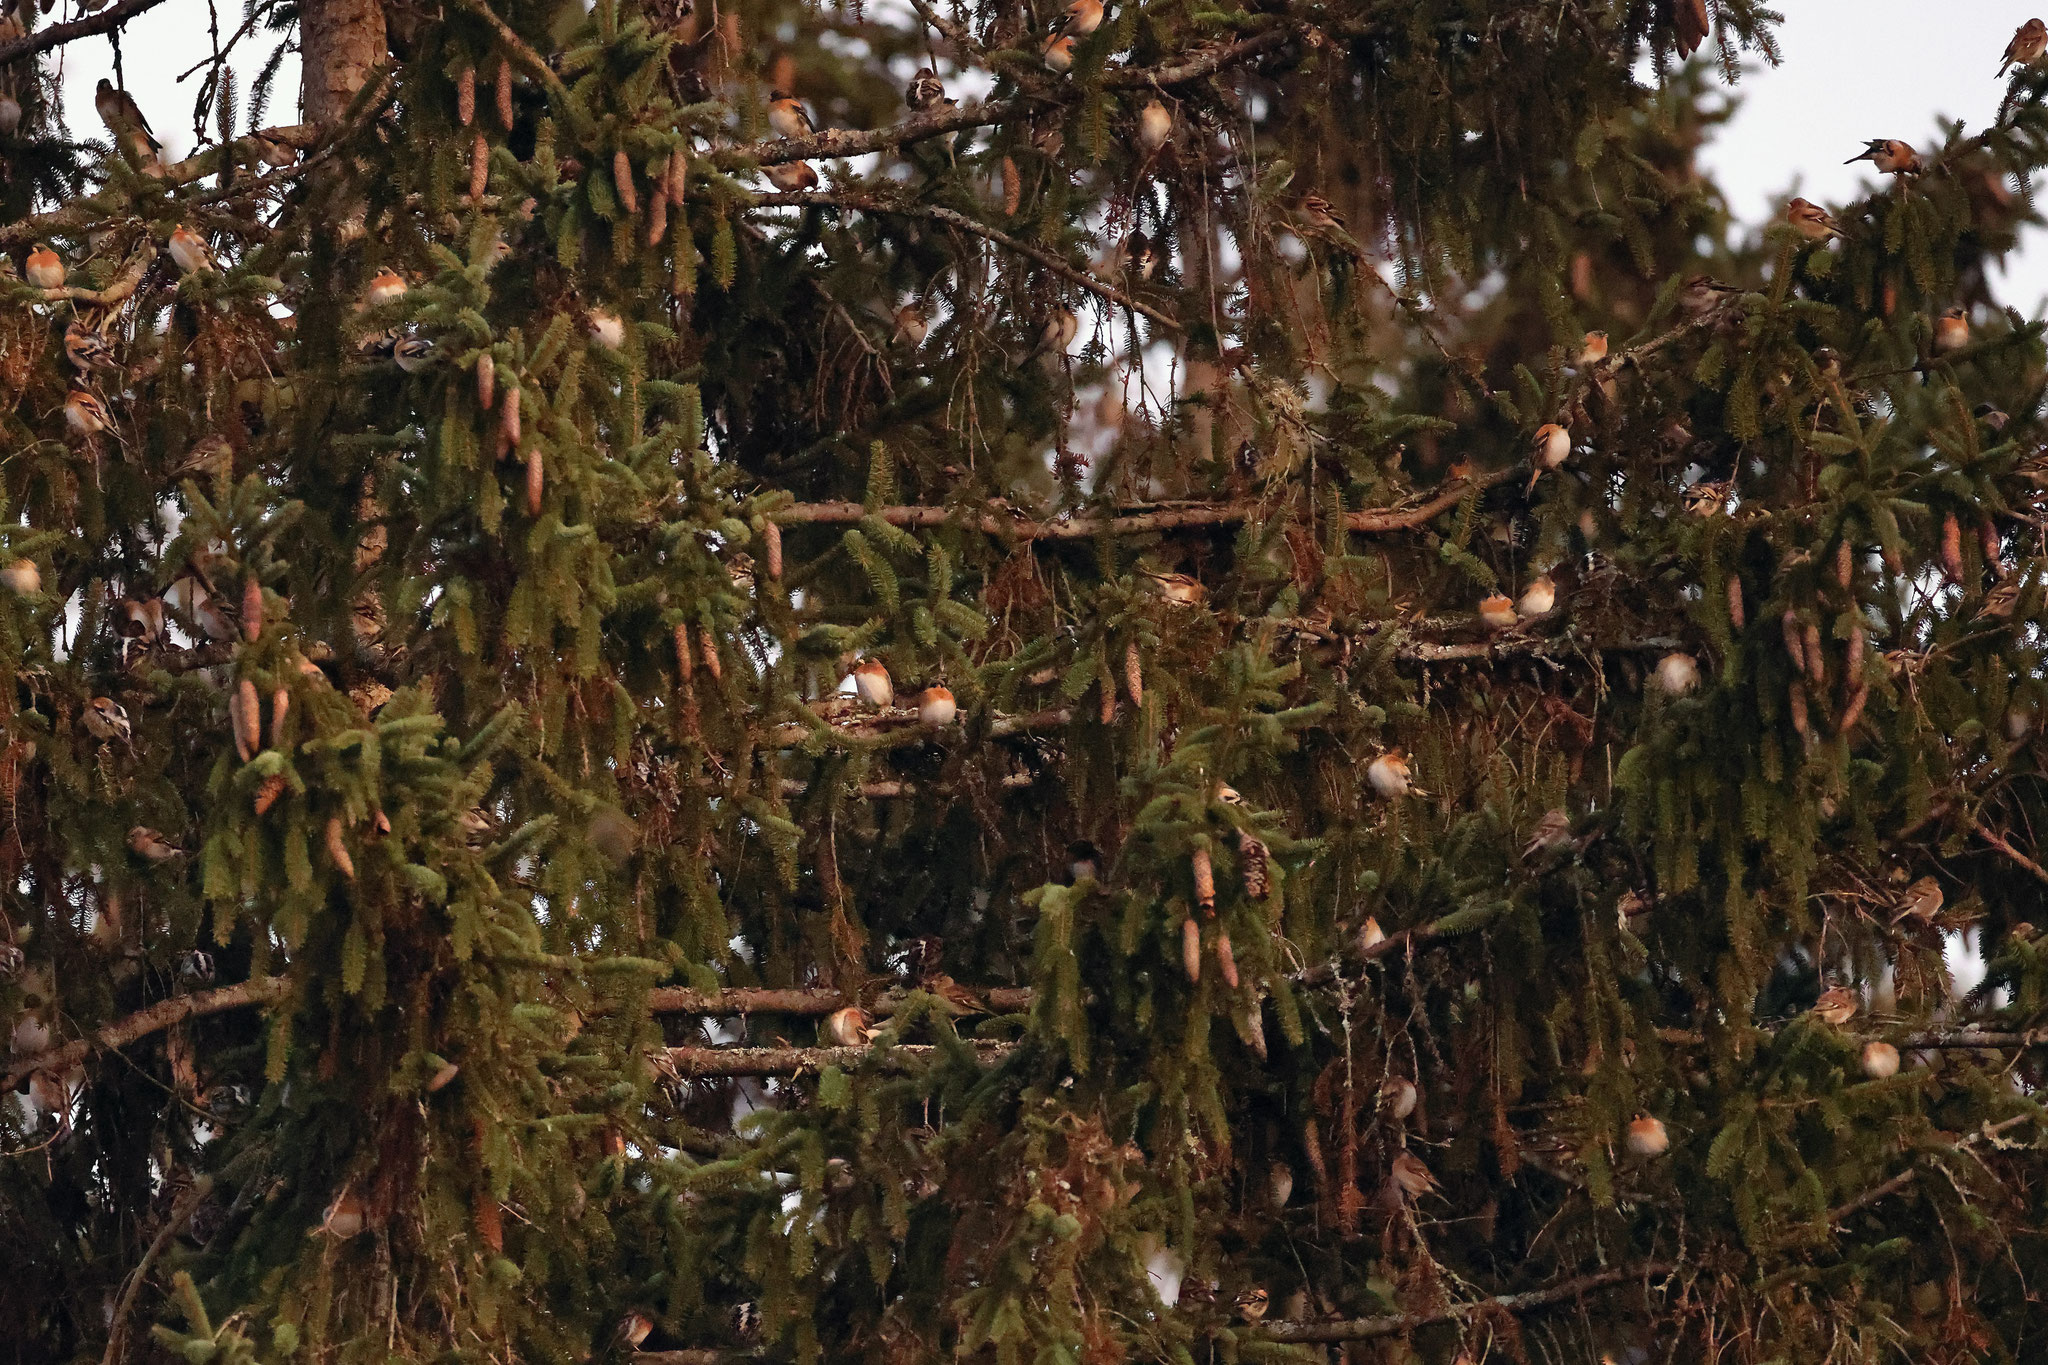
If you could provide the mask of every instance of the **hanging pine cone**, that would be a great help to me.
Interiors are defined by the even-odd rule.
[[[480,128],[473,137],[470,161],[468,194],[472,201],[479,200],[484,196],[488,188],[490,150],[488,141]]]
[[[722,681],[722,664],[717,637],[709,627],[700,627],[699,637],[705,668],[715,682]]]
[[[1804,642],[1804,632],[1796,611],[1788,608],[1781,618],[1781,629],[1784,645],[1796,673],[1804,674],[1807,669]]]
[[[1142,708],[1144,692],[1140,651],[1136,642],[1132,641],[1127,644],[1124,660],[1124,677],[1127,693],[1134,707]]]
[[[1215,942],[1215,951],[1221,976],[1226,985],[1233,990],[1238,988],[1239,978],[1230,937],[1227,931],[1218,931]]]
[[[1845,539],[1838,543],[1835,558],[1835,575],[1838,585],[1845,590],[1851,587],[1853,580],[1853,551],[1848,541]]]
[[[1788,690],[1788,703],[1790,715],[1795,731],[1803,738],[1809,735],[1810,727],[1808,701],[1804,684],[1795,678],[1790,684]]]
[[[630,157],[624,148],[615,150],[612,160],[612,172],[618,200],[624,212],[629,216],[638,215],[638,194],[633,175]]]
[[[339,817],[330,817],[325,826],[325,845],[331,861],[345,879],[353,880],[355,876],[354,864],[344,841],[343,825]]]
[[[290,695],[287,688],[280,686],[273,691],[270,732],[272,748],[283,748],[282,734],[284,725],[290,707]]]
[[[529,517],[538,518],[542,512],[545,478],[541,452],[537,448],[528,452],[525,467],[525,484],[526,506]]]
[[[646,240],[648,247],[658,246],[666,234],[669,204],[666,194],[662,192],[658,180],[649,200],[649,224]]]
[[[1270,889],[1270,855],[1268,847],[1257,837],[1240,831],[1238,839],[1240,865],[1245,893],[1251,900],[1264,900]]]
[[[1978,527],[1980,547],[1987,567],[1994,576],[2002,579],[2005,575],[2002,541],[1995,523],[1989,516],[1979,518]]]
[[[1960,586],[1965,576],[1961,546],[1961,531],[1958,519],[1952,511],[1944,517],[1939,556],[1939,562],[1943,573],[1950,583]]]
[[[1215,906],[1215,891],[1213,865],[1210,853],[1205,846],[1196,846],[1191,853],[1191,863],[1196,904],[1206,913],[1213,914]]]
[[[780,525],[772,520],[764,522],[762,532],[765,570],[768,578],[778,581],[783,575],[782,535]]]
[[[501,57],[496,70],[495,86],[496,109],[502,127],[508,132],[512,130],[515,123],[512,74],[509,60]]]
[[[1807,675],[1817,687],[1825,684],[1825,656],[1822,649],[1819,628],[1816,622],[1808,621],[1803,624],[1803,644]]]
[[[1728,578],[1726,591],[1728,612],[1732,628],[1740,632],[1745,626],[1746,618],[1744,592],[1740,576],[1732,573]]]
[[[264,622],[264,601],[260,584],[257,578],[252,575],[246,578],[242,597],[241,614],[242,632],[245,640],[253,643],[261,636]]]
[[[281,773],[271,775],[262,780],[255,795],[253,805],[254,814],[260,818],[268,811],[283,794],[287,784],[285,776]]]
[[[1180,922],[1180,969],[1187,973],[1189,986],[1193,985],[1202,979],[1202,931],[1192,914]]]
[[[469,127],[475,117],[476,84],[476,73],[474,67],[465,67],[457,78],[457,109],[460,126]]]
[[[687,623],[677,622],[672,629],[673,644],[679,680],[686,684],[693,678],[694,666]]]
[[[475,376],[477,399],[482,410],[488,411],[493,407],[496,394],[494,357],[488,352],[484,352],[476,359]]]

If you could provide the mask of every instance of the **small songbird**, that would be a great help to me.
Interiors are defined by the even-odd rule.
[[[1371,951],[1387,941],[1387,935],[1375,917],[1369,914],[1360,925],[1356,936],[1360,953]],[[1390,792],[1381,791],[1381,795],[1400,795],[1400,791]],[[1404,783],[1406,774],[1406,764],[1402,762],[1401,767]],[[1378,783],[1374,782],[1374,788],[1378,791]]]
[[[799,100],[777,89],[770,92],[768,115],[770,127],[780,138],[791,139],[807,136],[816,131],[814,123]]]
[[[89,734],[98,739],[129,741],[132,737],[132,727],[125,709],[109,697],[93,697],[81,714],[82,721]]]
[[[81,372],[114,369],[117,365],[111,346],[107,339],[75,317],[68,325],[64,338],[64,348],[67,361]]]
[[[1973,412],[1974,418],[1994,434],[2002,434],[2010,422],[2009,416],[1989,401],[1977,405]]]
[[[1163,147],[1171,136],[1173,125],[1173,116],[1159,100],[1152,100],[1146,104],[1139,114],[1138,135],[1139,144],[1147,154],[1155,153]]]
[[[10,94],[0,92],[0,137],[13,137],[19,128],[23,117],[23,110],[19,101]]]
[[[53,289],[62,287],[65,282],[65,269],[61,258],[48,244],[37,242],[26,259],[25,274],[29,283],[40,289]]]
[[[2013,614],[2022,596],[2024,585],[2022,578],[2016,575],[1998,583],[1986,593],[1984,602],[1975,619],[1979,620],[1996,619],[2009,619]]]
[[[1922,170],[1921,160],[1910,144],[1896,139],[1869,139],[1864,152],[1848,160],[1845,165],[1868,159],[1880,173],[1896,175],[1917,174]]]
[[[181,851],[158,832],[146,826],[139,825],[131,828],[126,837],[127,847],[138,856],[150,862],[162,862],[179,856]]]
[[[2031,65],[2037,63],[2048,50],[2048,28],[2039,17],[2028,20],[2019,27],[2005,50],[1997,74],[2001,78],[2005,76],[2008,69],[2014,65]]]
[[[1095,845],[1090,841],[1084,839],[1071,842],[1067,849],[1067,866],[1068,886],[1089,880],[1100,881],[1100,854]]]
[[[124,655],[129,648],[148,648],[162,638],[166,620],[165,607],[160,597],[140,600],[129,598],[117,602],[114,614],[115,633],[122,639]]]
[[[113,86],[109,80],[101,77],[95,90],[95,106],[105,124],[125,151],[138,163],[154,163],[161,148],[146,119],[129,93]]]
[[[1043,61],[1048,68],[1056,72],[1063,73],[1070,71],[1073,65],[1076,40],[1072,35],[1055,35],[1049,39],[1043,50]]]
[[[1861,1052],[1860,1063],[1866,1077],[1875,1080],[1884,1080],[1895,1076],[1900,1068],[1900,1055],[1897,1048],[1891,1043],[1874,1040],[1865,1044]]]
[[[111,419],[105,407],[95,395],[83,389],[73,389],[68,394],[65,405],[67,424],[82,436],[90,437],[107,429],[111,424]]]
[[[1554,609],[1556,602],[1556,589],[1554,581],[1547,573],[1530,580],[1516,605],[1517,614],[1526,619],[1543,616]]]
[[[1570,841],[1571,821],[1569,816],[1564,810],[1555,808],[1545,812],[1539,819],[1521,852],[1522,861],[1529,861],[1540,853],[1563,846]]]
[[[1410,1152],[1403,1150],[1396,1154],[1390,1165],[1390,1184],[1404,1199],[1417,1200],[1437,1191],[1438,1183],[1426,1165]]]
[[[613,1336],[614,1344],[621,1350],[627,1352],[636,1351],[646,1340],[653,1330],[654,1322],[649,1315],[636,1309],[630,1310],[623,1315],[616,1327]]]
[[[374,308],[396,301],[407,292],[407,283],[399,274],[388,267],[379,271],[372,279],[368,287],[366,296],[368,305]]]
[[[1255,1287],[1246,1290],[1236,1296],[1234,1302],[1235,1310],[1238,1316],[1248,1323],[1258,1323],[1266,1316],[1269,1307],[1270,1297],[1268,1290],[1262,1287]]]
[[[764,174],[777,191],[788,192],[808,191],[817,188],[820,182],[819,176],[809,162],[803,161],[767,165],[762,168]]]
[[[1071,309],[1062,306],[1054,309],[1047,317],[1034,348],[1025,358],[1026,362],[1040,355],[1050,354],[1064,358],[1078,333],[1079,318]]]
[[[1846,237],[1837,220],[1823,208],[1801,197],[1795,197],[1787,205],[1784,219],[1810,241],[1822,241],[1830,237]]]
[[[1269,1167],[1267,1179],[1267,1191],[1270,1204],[1275,1208],[1284,1208],[1289,1201],[1294,1185],[1294,1172],[1286,1162],[1275,1160]]]
[[[1717,311],[1740,294],[1741,290],[1736,287],[1717,281],[1706,275],[1701,274],[1688,278],[1679,295],[1679,307],[1690,317],[1697,319]]]
[[[1715,516],[1724,513],[1733,488],[1732,481],[1715,481],[1702,479],[1687,487],[1681,494],[1681,504],[1688,514],[1702,518]]]
[[[1055,23],[1051,31],[1079,38],[1091,34],[1099,28],[1104,19],[1105,8],[1101,0],[1071,0]]]
[[[830,1014],[825,1021],[824,1032],[832,1045],[840,1047],[856,1047],[865,1045],[870,1039],[869,1017],[864,1010],[857,1006],[846,1006]]]
[[[1608,334],[1603,330],[1589,330],[1585,334],[1574,363],[1583,370],[1601,362],[1607,357],[1609,348]]]
[[[215,269],[213,257],[205,239],[189,228],[182,225],[173,230],[168,241],[168,253],[181,272],[186,274]]]
[[[1933,925],[1945,902],[1944,892],[1932,874],[1918,878],[1908,886],[1901,897],[1900,905],[1892,920],[1894,925],[1911,920],[1922,926]]]
[[[432,363],[435,350],[434,343],[426,338],[414,336],[405,336],[394,343],[392,356],[399,369],[407,373],[418,373]]]
[[[283,140],[258,132],[250,136],[260,158],[268,165],[274,168],[284,168],[294,164],[298,156],[297,149]]]
[[[1689,653],[1671,652],[1659,658],[1654,675],[1659,688],[1671,696],[1685,696],[1698,687],[1700,672],[1695,657]]]
[[[403,325],[395,325],[364,336],[356,344],[355,351],[358,356],[367,361],[391,359],[395,354],[397,345],[406,335]]]
[[[1488,595],[1482,599],[1478,607],[1478,614],[1482,622],[1491,629],[1505,629],[1514,625],[1518,619],[1514,600],[1501,593],[1496,592]]]
[[[1532,471],[1527,491],[1532,492],[1542,473],[1561,468],[1569,457],[1572,443],[1570,432],[1562,425],[1553,422],[1540,425],[1533,438],[1531,459]]]
[[[1936,354],[1947,354],[1968,345],[1970,340],[1970,327],[1966,310],[1959,306],[1952,306],[1941,313],[1933,324],[1933,347]]]
[[[1841,986],[1832,986],[1823,991],[1812,1007],[1812,1012],[1826,1024],[1838,1028],[1847,1023],[1857,1013],[1858,1003],[1853,993]]]
[[[1162,253],[1158,243],[1135,227],[1123,244],[1124,267],[1126,274],[1140,282],[1148,282],[1157,271],[1162,259]]]
[[[931,728],[942,728],[953,723],[957,713],[957,704],[953,693],[942,685],[934,684],[919,694],[917,708],[920,723]]]
[[[0,569],[0,587],[17,596],[29,596],[38,593],[41,588],[41,577],[39,568],[33,559],[17,558]]]
[[[1374,793],[1383,798],[1397,798],[1408,794],[1411,784],[1411,769],[1403,751],[1397,748],[1375,757],[1368,765],[1366,773],[1367,781]]]
[[[615,351],[622,348],[625,338],[624,323],[618,314],[602,308],[593,308],[588,311],[586,325],[593,339],[606,349]]]
[[[1639,1114],[1627,1124],[1625,1142],[1629,1151],[1637,1156],[1650,1157],[1661,1156],[1669,1150],[1670,1141],[1666,1126],[1656,1117],[1646,1114]]]
[[[1187,574],[1140,569],[1140,573],[1151,581],[1156,591],[1170,604],[1187,606],[1198,605],[1206,598],[1206,587],[1198,580]]]
[[[907,87],[905,96],[906,106],[914,112],[923,113],[939,107],[946,98],[944,87],[935,70],[929,66],[918,70]]]
[[[929,331],[929,322],[922,308],[914,302],[899,307],[893,315],[894,327],[892,343],[914,350],[922,344]]]
[[[1321,232],[1346,232],[1345,221],[1321,195],[1308,194],[1300,201],[1298,212],[1301,220],[1314,230]]]
[[[879,659],[869,657],[859,662],[851,672],[856,692],[863,703],[878,710],[891,708],[894,703],[893,683],[886,667]]]

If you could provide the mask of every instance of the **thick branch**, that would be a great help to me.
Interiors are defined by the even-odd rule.
[[[1902,1190],[1912,1183],[1924,1170],[1917,1160],[1900,1173],[1839,1206],[1828,1214],[1829,1226],[1837,1225],[1846,1218]],[[1945,1150],[1955,1152],[1965,1151],[1983,1142],[1994,1141],[2005,1132],[2022,1124],[2037,1119],[2034,1113],[2023,1113],[1994,1124],[1986,1124],[1979,1130],[1964,1137]]]
[[[914,708],[897,708],[847,723],[815,727],[793,722],[776,727],[771,740],[778,746],[795,747],[814,736],[886,741],[881,747],[904,747],[960,735],[958,726],[935,730],[920,723]],[[1061,729],[1071,721],[1071,711],[1057,708],[1022,716],[996,716],[990,723],[986,733],[989,738],[1005,738],[1028,732]]]
[[[156,256],[153,245],[145,244],[116,279],[103,289],[95,290],[79,287],[63,286],[41,290],[43,298],[50,302],[62,301],[108,307],[122,303],[136,291]]]
[[[164,0],[120,0],[117,4],[97,14],[73,21],[52,25],[0,45],[0,65],[5,65],[78,39],[108,32],[123,26],[127,20],[160,4]]]
[[[283,995],[287,984],[282,977],[269,977],[164,1000],[104,1026],[92,1035],[22,1058],[10,1060],[4,1073],[0,1073],[0,1091],[11,1090],[35,1071],[65,1071],[82,1062],[94,1051],[115,1050],[189,1018],[274,1002]]]
[[[1257,1334],[1267,1340],[1294,1343],[1327,1343],[1368,1340],[1400,1335],[1427,1326],[1456,1321],[1478,1314],[1504,1311],[1518,1314],[1572,1300],[1591,1292],[1633,1282],[1645,1282],[1670,1275],[1676,1267],[1668,1263],[1653,1263],[1607,1270],[1578,1277],[1544,1289],[1494,1297],[1470,1303],[1451,1305],[1433,1312],[1336,1321],[1277,1321],[1264,1324]]]
[[[667,1056],[680,1076],[690,1078],[796,1075],[834,1066],[849,1070],[875,1061],[891,1069],[902,1069],[943,1056],[948,1050],[932,1045],[901,1045],[884,1048],[860,1047],[765,1047],[743,1048],[681,1047],[668,1049]],[[983,1063],[994,1061],[1015,1049],[1015,1043],[970,1041],[966,1044]]]
[[[680,1013],[714,1017],[766,1013],[824,1016],[857,1001],[854,996],[839,990],[824,988],[736,988],[707,992],[684,988],[660,988],[650,993],[649,1008],[653,1014]],[[995,988],[975,993],[991,1013],[1012,1013],[1028,1008],[1032,993],[1029,988]],[[901,999],[887,997],[867,1003],[867,1010],[879,1016],[893,1015],[903,1004]]]

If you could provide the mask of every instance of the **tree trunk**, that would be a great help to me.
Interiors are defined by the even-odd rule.
[[[380,0],[312,0],[301,8],[302,100],[304,120],[324,128],[338,122],[375,65],[387,52],[385,21]]]

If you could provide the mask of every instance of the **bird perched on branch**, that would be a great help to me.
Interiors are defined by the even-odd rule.
[[[1966,310],[1958,305],[1944,310],[1936,319],[1933,328],[1933,347],[1936,354],[1947,354],[1968,345],[1970,340],[1970,328]]]
[[[921,113],[940,107],[946,98],[944,86],[933,67],[924,67],[917,71],[906,89],[905,98],[906,106],[914,112]]]
[[[1897,139],[1872,139],[1867,142],[1866,151],[1846,161],[1845,165],[1868,159],[1880,173],[1896,175],[1917,174],[1923,169],[1920,158],[1910,145]]]
[[[96,86],[95,107],[119,146],[134,162],[146,168],[160,168],[159,157],[161,146],[135,101],[125,90],[116,88],[109,80],[101,78]]]
[[[815,125],[800,101],[778,89],[771,91],[768,110],[770,128],[780,137],[790,139],[808,136],[816,131]]]
[[[1857,1013],[1858,1003],[1854,993],[1841,986],[1832,986],[1822,992],[1812,1007],[1812,1012],[1826,1024],[1838,1028],[1847,1023]]]
[[[1784,219],[1809,241],[1823,241],[1830,237],[1846,237],[1838,221],[1823,208],[1800,197],[1795,197],[1787,205]]]
[[[79,319],[75,318],[68,324],[64,338],[64,348],[67,361],[81,372],[114,369],[117,365],[111,346],[105,337]]]
[[[1070,71],[1074,62],[1075,38],[1069,35],[1054,35],[1046,44],[1043,50],[1043,59],[1046,66],[1055,72],[1064,73]]]
[[[764,174],[777,191],[788,192],[798,192],[816,189],[820,182],[816,170],[807,161],[795,161],[786,163],[770,165],[762,168]]]
[[[1105,7],[1101,0],[1071,0],[1052,27],[1051,33],[1078,38],[1091,34],[1099,28],[1105,16]]]
[[[1554,422],[1543,424],[1534,434],[1531,458],[1532,471],[1527,491],[1532,493],[1542,473],[1561,468],[1569,457],[1572,443],[1570,432],[1563,425]]]
[[[2048,50],[2048,28],[2039,17],[2028,20],[2019,27],[2005,50],[1997,74],[2002,79],[2013,65],[2032,65],[2038,62]]]
[[[50,289],[61,288],[65,282],[65,269],[61,257],[48,244],[39,242],[34,245],[26,260],[25,274],[29,283],[40,289]]]
[[[893,315],[892,343],[914,350],[922,344],[929,330],[929,322],[922,308],[913,301],[898,308]]]
[[[188,227],[181,225],[171,232],[167,245],[168,253],[181,272],[187,274],[216,269],[211,252],[204,238]]]

